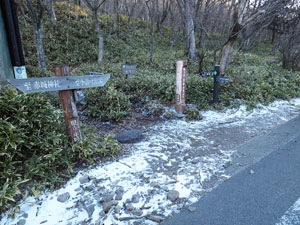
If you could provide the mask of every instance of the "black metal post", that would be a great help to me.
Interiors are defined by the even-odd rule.
[[[9,45],[10,53],[13,66],[23,66],[26,64],[25,63],[22,46],[21,39],[18,22],[17,12],[15,2],[12,0],[0,0],[0,10],[2,10],[3,17],[5,25],[6,30],[7,38]]]
[[[217,79],[220,74],[220,66],[218,65],[215,66],[216,75],[214,76],[214,80],[213,95],[213,104],[216,104],[218,102],[219,96],[219,81],[218,83]]]
[[[127,80],[129,78],[129,74],[126,74],[125,77]],[[126,61],[126,64],[130,64],[130,62],[128,61]]]

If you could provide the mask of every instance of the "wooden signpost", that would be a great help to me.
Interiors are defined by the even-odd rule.
[[[64,76],[54,77],[33,78],[23,79],[18,79],[8,80],[8,82],[24,93],[29,93],[42,92],[51,91],[68,90],[88,88],[95,87],[100,87],[104,86],[106,82],[110,79],[110,74],[97,75],[75,76],[70,76],[66,74]]]
[[[110,74],[101,74],[94,72],[90,73],[94,75],[78,76],[70,76],[69,67],[65,66],[58,66],[55,70],[56,77],[33,78],[23,79],[18,79],[8,80],[8,82],[24,93],[46,92],[49,91],[59,91],[59,96],[61,101],[67,132],[67,134],[72,142],[78,142],[81,138],[81,134],[79,122],[79,118],[77,109],[74,98],[74,90],[79,89],[95,87],[103,87],[110,78]]]
[[[217,103],[219,98],[219,83],[228,83],[230,79],[229,77],[220,76],[220,66],[218,65],[216,65],[214,71],[212,71],[202,72],[201,75],[202,77],[206,77],[213,76],[214,80],[213,95],[213,104]]]
[[[175,107],[175,112],[183,114],[186,108],[185,98],[186,86],[186,76],[187,64],[187,60],[180,60],[176,62],[176,97],[175,102],[176,100]]]

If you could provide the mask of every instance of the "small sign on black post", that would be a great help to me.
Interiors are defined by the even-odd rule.
[[[219,98],[219,83],[228,83],[230,79],[229,77],[220,76],[220,67],[219,65],[215,65],[214,71],[212,71],[202,72],[201,75],[203,77],[213,76],[214,78],[213,96],[213,104],[217,103]]]
[[[127,80],[129,77],[129,75],[134,74],[136,74],[136,64],[132,64],[128,62],[125,63],[127,64],[123,64],[122,67],[122,72],[124,76],[125,74]]]

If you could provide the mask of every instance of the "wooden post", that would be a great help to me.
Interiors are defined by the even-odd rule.
[[[185,98],[186,79],[187,60],[180,60],[176,62],[176,98],[175,111],[178,113],[184,113],[185,109],[186,109]]]
[[[61,90],[63,91],[59,91],[59,96],[61,101],[67,132],[67,134],[72,142],[77,142],[82,138],[79,123],[79,118],[76,106],[74,99],[74,95],[73,90]],[[55,75],[58,76],[68,76],[70,75],[69,68],[70,67],[64,66],[57,66],[55,69]]]

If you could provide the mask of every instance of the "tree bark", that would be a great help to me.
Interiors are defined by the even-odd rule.
[[[98,35],[98,48],[99,46],[98,53],[98,58],[97,62],[99,63],[101,62],[103,58],[104,50],[103,34],[101,26],[98,19],[98,12],[101,7],[105,2],[107,0],[84,0],[85,5],[92,11],[94,19],[94,21]]]
[[[43,47],[43,43],[42,36],[43,28],[42,24],[39,26],[34,26],[34,33],[36,45],[38,60],[38,65],[41,70],[45,71],[47,69],[46,66],[46,62],[45,55]]]
[[[100,63],[102,61],[103,57],[104,47],[103,38],[103,34],[100,24],[98,20],[98,10],[94,10],[93,12],[94,16],[94,21],[98,35],[98,58],[97,62]]]
[[[230,60],[230,58],[232,54],[235,41],[236,41],[240,31],[246,26],[260,15],[264,13],[264,11],[259,11],[250,17],[245,19],[244,17],[249,0],[239,0],[239,4],[235,10],[233,17],[234,26],[233,27],[230,35],[227,41],[223,46],[221,53],[220,62],[220,74],[223,75],[226,73]]]
[[[201,53],[199,57],[199,73],[202,72],[204,58],[205,58],[206,45],[207,29],[208,20],[209,12],[209,6],[211,2],[210,1],[212,0],[207,0],[205,4],[204,13],[201,26],[201,34],[199,40],[200,43],[199,44],[201,51]]]
[[[189,50],[188,54],[189,58],[190,59],[194,61],[197,59],[197,53],[195,41],[194,21],[193,19],[194,9],[193,0],[188,0],[188,2],[186,4],[186,15],[187,21],[186,28],[186,32],[188,36],[189,44]]]
[[[154,50],[154,46],[155,30],[155,0],[152,0],[152,8],[151,15],[152,13],[151,18],[151,37],[150,52],[150,60],[152,63]]]
[[[120,30],[120,13],[119,4],[119,0],[114,0],[114,12],[116,15],[116,19],[117,33],[119,36]]]
[[[24,22],[25,27],[29,26],[28,25],[26,18],[26,17],[23,6],[23,0],[20,0],[20,4],[18,5],[20,8],[21,12]]]
[[[196,60],[198,56],[197,54],[195,40],[194,20],[193,18],[195,7],[195,0],[184,0],[184,2],[181,0],[177,0],[181,14],[182,18],[184,22],[186,40],[185,45],[185,55],[187,52],[188,57],[192,60]]]
[[[172,4],[168,1],[170,0],[163,0],[162,3],[162,11],[160,16],[157,15],[158,19],[157,17],[157,29],[160,34],[162,34],[162,30],[163,24],[167,17],[170,11],[170,4]],[[156,0],[156,6],[157,10],[155,11],[159,12],[159,2],[160,1]]]
[[[236,23],[228,40],[224,45],[221,52],[220,67],[220,74],[223,75],[224,75],[227,70],[228,65],[233,51],[234,44],[238,36],[238,32],[242,29],[242,26],[240,24]]]
[[[151,20],[151,33],[150,50],[150,61],[151,63],[153,59],[154,47],[155,30],[155,13],[156,15],[155,8],[155,0],[151,0],[151,8],[150,9],[149,3],[150,1],[146,1],[146,4],[149,11],[149,13]]]
[[[43,35],[43,23],[42,19],[43,17],[43,13],[46,7],[46,3],[42,0],[38,1],[38,5],[37,12],[35,10],[33,5],[32,0],[26,0],[26,6],[31,19],[32,25],[33,27],[35,40],[37,53],[38,62],[38,66],[40,70],[46,70],[46,59],[43,47],[43,43],[42,39]]]
[[[57,21],[56,18],[55,12],[53,6],[53,0],[48,0],[48,8],[50,19],[52,22],[56,22]]]

